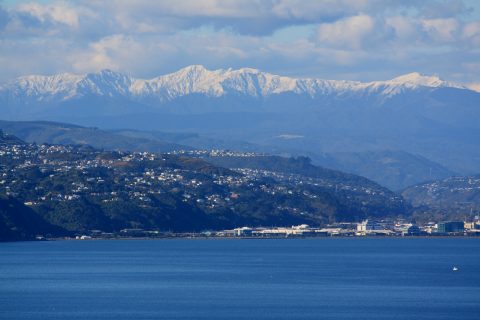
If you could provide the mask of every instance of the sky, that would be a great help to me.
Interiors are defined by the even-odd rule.
[[[480,1],[476,0],[187,0],[144,0],[26,1],[0,0],[0,82],[26,74],[84,73],[110,69],[141,78],[150,78],[171,72],[192,64],[200,64],[210,69],[250,67],[273,73],[291,76],[368,81],[390,79],[396,76],[412,72],[437,75],[446,80],[480,87]]]

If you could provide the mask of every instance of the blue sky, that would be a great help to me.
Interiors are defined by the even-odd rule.
[[[445,79],[462,83],[480,84],[480,1],[472,0],[318,0],[175,0],[153,1],[149,0],[73,1],[18,1],[6,0],[0,3],[0,54],[1,82],[24,74],[50,74],[62,72],[86,73],[107,68],[146,78],[170,72],[191,64],[201,64],[211,69],[249,67],[280,74],[331,79],[380,80],[415,71],[428,74],[436,74]]]

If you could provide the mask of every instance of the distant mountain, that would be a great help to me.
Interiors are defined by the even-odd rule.
[[[335,196],[339,202],[351,205],[350,209],[344,208],[345,212],[354,211],[362,208],[372,216],[381,216],[388,215],[389,211],[397,214],[405,210],[403,199],[393,192],[366,178],[351,174],[312,165],[311,160],[305,157],[289,158],[274,156],[252,156],[248,157],[242,156],[211,156],[205,158],[205,160],[218,166],[235,169],[240,169],[245,168],[276,173],[283,173],[291,176],[298,175],[300,180],[314,179],[319,187]],[[337,215],[341,216],[341,212]]]
[[[466,89],[465,87],[444,81],[435,76],[427,76],[416,73],[407,74],[388,81],[380,81],[365,83],[354,81],[347,81],[327,80],[308,78],[293,78],[275,75],[250,68],[220,70],[210,71],[199,65],[193,65],[180,70],[174,73],[147,80],[135,78],[108,70],[83,75],[67,74],[60,74],[52,76],[26,76],[18,78],[5,84],[0,87],[0,96],[4,103],[12,105],[55,105],[90,97],[103,97],[109,99],[126,99],[153,107],[190,95],[199,95],[218,98],[225,96],[245,96],[259,98],[265,98],[285,94],[292,94],[308,97],[312,99],[328,97],[344,100],[354,97],[365,97],[371,95],[375,100],[383,102],[393,97],[409,91],[427,88],[451,88]],[[37,110],[27,110],[33,113]]]
[[[480,175],[462,177],[458,176],[429,182],[412,186],[403,190],[402,195],[405,199],[415,207],[417,212],[422,215],[426,212],[432,214],[449,217],[453,219],[463,219],[467,218],[471,219],[476,215],[480,215]]]
[[[268,145],[260,145],[238,140],[215,138],[195,133],[178,133],[155,131],[145,131],[129,129],[110,130],[115,134],[146,139],[167,141],[200,149],[214,149],[244,151],[248,151],[288,157],[302,155],[311,158],[313,164],[366,177],[392,190],[401,190],[409,186],[423,182],[454,176],[455,172],[429,159],[403,151],[393,150],[385,150],[358,152],[324,153],[317,154],[313,152],[307,152],[292,148]]]
[[[423,157],[418,155],[414,155],[403,151],[385,150],[380,151],[352,152],[334,153],[319,157],[313,158],[321,165],[343,171],[352,173],[366,177],[381,184],[392,190],[401,190],[407,187],[423,182],[440,179],[456,175],[454,171],[448,169],[441,165]]]
[[[152,130],[178,133],[193,132],[207,138],[228,141],[241,141],[266,148],[291,151],[296,154],[318,154],[380,152],[387,150],[396,150],[423,157],[459,174],[472,174],[480,171],[480,93],[433,76],[412,73],[385,81],[363,82],[284,77],[249,68],[210,71],[201,66],[190,66],[174,73],[147,80],[135,78],[108,70],[82,75],[62,74],[51,76],[25,76],[0,85],[0,110],[4,119],[65,121],[83,125],[114,129]]]
[[[17,136],[30,143],[44,143],[68,145],[89,145],[95,148],[110,150],[145,151],[158,152],[166,152],[181,149],[192,149],[189,147],[167,142],[160,139],[153,140],[140,137],[129,137],[98,129],[99,128],[85,127],[63,123],[39,121],[30,121],[20,122],[4,121],[0,120],[0,129],[11,135]]]
[[[20,144],[24,144],[25,142],[17,137],[13,135],[2,132],[4,131],[0,129],[0,146],[13,145]]]
[[[385,150],[361,152],[326,153],[318,154],[311,152],[304,152],[291,148],[279,146],[260,145],[237,140],[210,137],[194,133],[178,133],[155,131],[145,131],[129,129],[107,130],[55,122],[35,121],[0,121],[0,128],[9,134],[18,136],[28,142],[59,144],[68,145],[72,144],[87,145],[106,150],[118,150],[164,152],[181,149],[186,150],[194,148],[201,149],[224,149],[274,154],[288,156],[305,154],[311,158],[313,163],[324,167],[347,172],[366,177],[393,190],[400,190],[412,185],[427,181],[434,180],[456,175],[456,173],[428,159],[402,151]]]
[[[129,137],[146,139],[156,141],[166,141],[184,148],[182,149],[187,149],[190,147],[196,149],[216,149],[261,152],[266,152],[275,153],[275,149],[257,145],[240,140],[224,139],[221,137],[211,137],[191,132],[176,132],[150,131],[146,131],[131,129],[113,129],[108,131],[122,136]]]

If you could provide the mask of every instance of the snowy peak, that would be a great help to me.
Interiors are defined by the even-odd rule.
[[[202,80],[205,77],[211,75],[212,72],[208,70],[204,67],[201,65],[193,65],[181,69],[176,72],[169,74],[163,77],[167,77],[171,79],[176,79],[180,80],[181,79],[186,80],[189,82]],[[162,76],[161,76],[156,79],[161,78],[162,78]]]
[[[263,73],[259,70],[254,68],[250,68],[246,67],[247,68],[242,68],[234,71],[238,72],[236,73],[245,74],[256,74]],[[230,72],[232,71],[231,69]]]
[[[357,81],[327,80],[308,78],[294,78],[271,74],[252,68],[207,70],[203,65],[192,65],[169,74],[150,79],[135,79],[124,74],[108,70],[82,75],[78,75],[65,73],[51,76],[31,76],[21,77],[0,87],[0,96],[34,99],[38,101],[50,101],[57,100],[62,101],[90,95],[105,97],[124,98],[147,104],[161,103],[192,94],[200,94],[210,97],[218,97],[230,94],[250,96],[259,98],[284,93],[291,93],[299,95],[306,95],[312,98],[323,96],[379,95],[386,98],[399,94],[407,90],[415,90],[421,88],[433,88],[444,87],[465,88],[459,85],[442,80],[437,76],[428,76],[415,72],[400,76],[391,80],[362,83]]]
[[[16,88],[20,90],[23,89],[32,94],[37,93],[46,93],[56,91],[68,90],[82,79],[82,76],[66,73],[51,76],[31,75],[18,78],[14,81],[10,82],[9,85]]]
[[[433,87],[454,86],[454,84],[451,84],[445,81],[440,79],[437,75],[430,76],[421,74],[417,72],[406,74],[395,78],[389,81],[390,83],[395,84],[399,84],[408,85],[416,87],[420,86]]]
[[[402,75],[390,80],[384,81],[371,82],[361,86],[365,86],[365,89],[371,92],[376,92],[381,94],[387,99],[409,90],[417,90],[423,88],[437,88],[448,87],[460,89],[466,89],[464,86],[442,80],[436,75],[432,75],[430,76],[421,74],[417,72]]]
[[[129,93],[129,88],[133,82],[132,78],[129,77],[123,74],[119,73],[107,69],[101,71],[97,73],[90,73],[84,76],[79,89],[82,93],[87,94],[91,92],[101,96],[111,96],[109,97],[128,95]]]
[[[203,65],[191,65],[186,67],[185,67],[176,72],[176,73],[191,74],[197,74],[201,73],[210,72],[210,71],[206,69]]]
[[[7,95],[15,99],[32,99],[49,101],[53,99],[63,100],[68,99],[76,94],[76,88],[78,84],[82,79],[82,76],[68,73],[58,74],[59,75],[47,76],[33,75],[20,77],[0,87],[0,95]]]

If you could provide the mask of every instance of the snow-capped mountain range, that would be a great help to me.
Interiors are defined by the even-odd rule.
[[[146,80],[107,70],[83,75],[61,74],[50,76],[24,76],[0,85],[0,120],[52,120],[102,128],[147,130],[199,135],[211,139],[221,139],[222,148],[233,149],[243,145],[248,150],[252,144],[280,153],[303,154],[322,160],[322,154],[362,153],[354,163],[368,162],[375,152],[389,150],[405,151],[439,163],[454,172],[480,173],[480,93],[436,77],[412,73],[385,81],[363,82],[297,78],[275,75],[250,68],[210,70],[196,64],[170,74]],[[388,162],[394,172],[411,172],[387,157],[380,166]]]
[[[81,75],[65,73],[49,76],[34,75],[19,77],[0,86],[0,99],[9,104],[37,103],[59,103],[88,96],[128,99],[149,105],[153,103],[164,103],[175,99],[193,94],[198,94],[208,97],[220,97],[230,95],[239,95],[257,98],[264,98],[284,94],[291,94],[307,96],[313,99],[324,96],[367,95],[375,94],[387,99],[405,91],[427,88],[438,88],[447,87],[468,90],[461,85],[441,80],[436,76],[428,76],[417,73],[411,73],[386,81],[365,82],[313,79],[315,78],[295,78],[276,75],[249,68],[244,68],[236,70],[228,69],[222,69],[211,71],[199,65],[193,65],[173,73],[146,80],[131,77],[124,74],[107,70]]]

